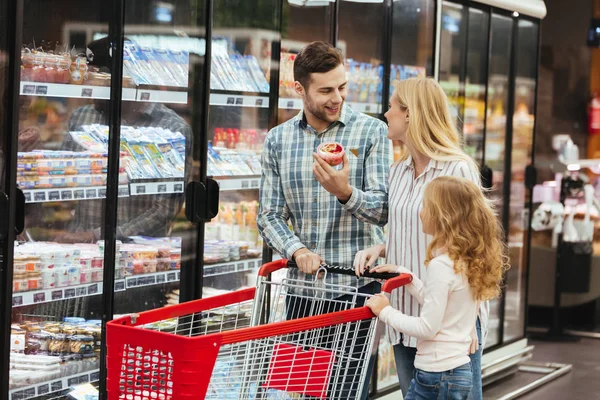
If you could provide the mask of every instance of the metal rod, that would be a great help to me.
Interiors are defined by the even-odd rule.
[[[106,323],[113,319],[114,303],[115,258],[116,248],[116,235],[118,220],[117,208],[118,204],[118,179],[120,159],[120,135],[121,125],[123,61],[125,0],[111,0],[112,11],[109,23],[109,38],[111,54],[111,85],[109,111],[108,119],[109,123],[108,162],[107,179],[107,190],[104,211],[104,237],[105,242],[104,255],[103,287],[102,304],[102,343],[100,360],[99,383],[99,399],[107,399],[106,386],[107,373],[106,368]]]
[[[560,368],[553,372],[539,379],[512,392],[511,392],[500,398],[497,400],[510,400],[515,399],[525,394],[530,392],[539,387],[547,383],[556,379],[572,370],[572,365],[568,364],[562,364]]]
[[[6,51],[9,56],[6,82],[7,86],[2,106],[5,111],[5,118],[2,122],[3,139],[5,144],[4,171],[4,180],[8,198],[8,210],[16,210],[16,174],[18,145],[17,136],[19,121],[20,71],[20,53],[23,30],[23,0],[2,2],[7,20],[5,24],[3,35],[6,40]],[[0,319],[0,344],[2,351],[6,356],[1,357],[0,372],[3,379],[0,379],[0,400],[8,400],[9,380],[10,328],[12,318],[13,260],[15,233],[16,212],[9,212],[2,223],[8,224],[8,233],[5,241],[0,244],[0,288],[1,294]]]
[[[339,13],[340,1],[336,1],[330,5],[330,43],[333,47],[337,47],[339,35],[339,29],[338,25],[339,21]]]
[[[499,358],[495,360],[491,363],[484,365],[482,365],[482,371],[514,358],[534,351],[535,346],[529,346],[506,356],[504,357]]]
[[[486,65],[486,71],[484,80],[485,84],[484,116],[483,127],[483,146],[482,153],[481,166],[485,166],[486,158],[487,119],[488,111],[489,84],[490,70],[490,65],[492,46],[491,47],[492,39],[492,31],[491,27],[492,21],[492,16],[491,11],[488,7],[487,12],[488,19],[487,26],[487,49],[485,61]]]
[[[382,47],[383,47],[383,64],[384,70],[382,79],[383,79],[382,97],[381,100],[381,113],[380,118],[384,119],[383,115],[387,109],[390,101],[391,81],[390,82],[391,74],[393,25],[393,4],[392,0],[386,0],[384,6],[384,31]]]

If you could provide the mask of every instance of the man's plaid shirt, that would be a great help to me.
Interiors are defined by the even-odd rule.
[[[262,176],[260,192],[260,211],[257,219],[259,230],[269,246],[286,258],[291,259],[295,251],[305,247],[321,256],[327,264],[352,267],[356,252],[384,241],[382,226],[387,223],[388,207],[388,171],[392,161],[391,143],[387,138],[387,127],[382,121],[354,111],[344,104],[340,119],[320,134],[307,124],[302,112],[292,119],[270,131],[266,139],[262,153]],[[313,175],[313,153],[322,142],[335,141],[344,146],[350,165],[350,185],[354,188],[351,197],[346,204],[341,204],[336,197],[325,190]],[[328,274],[326,283],[358,286],[365,283],[351,276]],[[315,279],[296,270],[288,272],[288,277],[309,280]],[[287,226],[290,221],[292,230]]]

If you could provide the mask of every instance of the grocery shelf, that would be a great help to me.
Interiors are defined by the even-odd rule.
[[[254,259],[248,259],[216,264],[204,264],[204,277],[221,275],[246,271],[251,271],[256,268],[261,266],[262,260],[263,259],[259,258]]]
[[[106,186],[101,186],[97,187],[54,188],[50,189],[33,189],[23,190],[26,203],[38,203],[60,201],[74,201],[83,200],[102,199],[106,197]],[[175,181],[139,182],[126,185],[119,185],[118,197],[123,197],[143,195],[179,193],[183,193],[185,188],[184,181]]]
[[[28,96],[58,97],[63,98],[82,98],[110,100],[110,87],[83,85],[33,82],[21,82],[20,87],[20,94]],[[122,88],[122,99],[126,101],[154,102],[163,103],[172,103],[187,104],[187,91],[175,91],[149,90],[138,88]]]
[[[157,194],[176,193],[183,193],[185,185],[184,186],[184,181],[166,181],[150,182],[130,183],[130,196],[141,195]]]
[[[58,201],[74,201],[81,200],[102,199],[106,197],[106,186],[100,186],[98,187],[86,187],[64,188],[40,189],[23,190],[26,203],[38,203]],[[129,189],[128,185],[119,185],[119,197],[125,197],[129,196]]]
[[[357,112],[376,114],[382,113],[381,112],[382,108],[380,104],[374,103],[349,102],[348,101],[348,106]]]
[[[96,282],[61,288],[56,288],[23,292],[19,292],[13,293],[12,300],[12,307],[18,307],[51,302],[60,300],[77,298],[98,295],[103,293],[103,282]]]
[[[252,176],[240,178],[233,177],[231,178],[216,178],[219,185],[221,191],[251,190],[255,190],[259,189],[261,176],[257,174],[256,176]]]
[[[303,107],[303,103],[302,99],[296,98],[280,98],[279,101],[279,109],[284,109],[301,110]]]
[[[244,107],[265,108],[269,107],[269,95],[252,95],[230,94],[210,93],[210,105],[215,106],[229,106]]]
[[[73,386],[99,380],[99,370],[93,370],[87,372],[50,380],[46,382],[40,383],[25,387],[12,390],[9,391],[10,400],[23,400],[61,391]]]
[[[350,106],[354,111],[366,113],[372,113],[377,114],[381,113],[382,108],[380,104],[374,103],[347,102],[348,106]],[[300,110],[303,108],[303,103],[302,99],[296,98],[279,98],[279,109]]]
[[[125,278],[125,290],[136,287],[149,286],[158,284],[162,284],[172,282],[178,282],[180,279],[180,270],[170,270],[168,271],[160,272],[148,274],[143,274],[130,276]]]

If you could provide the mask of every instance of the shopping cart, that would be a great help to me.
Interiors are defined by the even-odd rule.
[[[365,382],[368,361],[377,342],[378,321],[367,307],[357,307],[369,296],[352,287],[324,284],[323,274],[329,273],[325,267],[312,282],[285,278],[278,282],[268,279],[271,273],[289,266],[285,259],[264,265],[260,270],[257,287],[150,311],[114,320],[107,324],[107,383],[108,399],[144,400],[217,399],[356,399]],[[382,291],[387,293],[412,281],[411,275],[376,274],[374,278],[391,278],[384,283]],[[332,267],[336,272],[351,273],[351,270]],[[314,315],[306,318],[293,319],[305,315]]]

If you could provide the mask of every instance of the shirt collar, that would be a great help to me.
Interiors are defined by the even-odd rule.
[[[335,124],[338,123],[346,127],[350,122],[354,115],[354,111],[345,103],[344,103],[341,111],[340,118],[329,127],[328,129]],[[305,114],[304,115],[304,110],[300,110],[300,112],[296,115],[295,119],[295,123],[299,125],[301,128],[305,129],[308,125]]]
[[[442,170],[444,166],[445,162],[445,161],[431,159],[425,169],[424,172],[426,172],[432,169]],[[406,159],[405,162],[405,166],[409,168],[414,169],[413,159],[411,154],[409,154]]]

